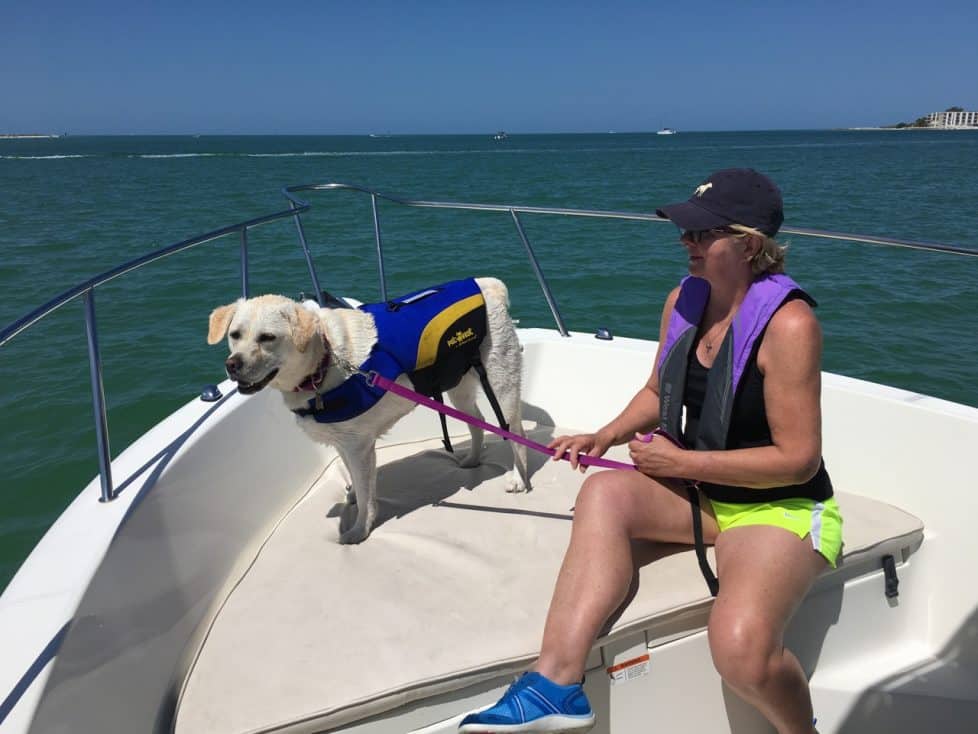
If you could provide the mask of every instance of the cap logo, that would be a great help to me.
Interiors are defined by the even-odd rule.
[[[713,187],[713,183],[709,182],[701,185],[696,188],[694,194],[695,196],[700,197],[704,195],[706,191]]]

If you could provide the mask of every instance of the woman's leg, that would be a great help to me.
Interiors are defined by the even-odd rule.
[[[534,669],[554,682],[562,684],[579,683],[583,674],[586,658],[602,626],[623,601],[631,583],[634,571],[630,541],[638,539],[687,544],[693,542],[691,507],[684,489],[674,489],[638,472],[606,471],[588,476],[577,497],[571,539],[557,580],[546,623],[540,656]],[[705,542],[712,543],[717,535],[716,520],[701,510]]]
[[[721,580],[720,592],[712,610],[709,625],[709,638],[714,664],[726,683],[743,698],[757,707],[781,734],[810,734],[814,732],[811,700],[807,679],[796,657],[783,647],[783,635],[788,622],[827,561],[813,549],[810,538],[800,539],[796,534],[778,527],[759,525],[733,528],[722,533],[716,541],[718,575]]]

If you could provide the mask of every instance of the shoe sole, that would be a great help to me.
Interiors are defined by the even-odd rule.
[[[591,729],[595,723],[594,716],[580,717],[551,715],[522,724],[504,725],[474,724],[463,725],[459,729],[459,734],[583,734]]]

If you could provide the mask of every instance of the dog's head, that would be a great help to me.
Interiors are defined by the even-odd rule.
[[[309,346],[318,335],[316,315],[287,297],[268,295],[249,299],[240,299],[234,303],[216,308],[210,315],[208,338],[208,344],[216,344],[227,334],[230,355],[225,362],[228,376],[237,382],[241,394],[254,394],[270,384],[288,391],[297,385],[315,366],[319,358],[311,353]]]

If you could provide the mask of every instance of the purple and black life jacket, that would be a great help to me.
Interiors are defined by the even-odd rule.
[[[775,312],[792,296],[800,297],[814,307],[816,302],[791,278],[782,274],[764,274],[753,282],[737,312],[708,372],[705,393],[693,449],[702,450],[725,450],[730,432],[734,403],[757,343]],[[688,276],[681,282],[680,293],[670,318],[658,365],[660,388],[660,426],[672,436],[683,436],[683,405],[687,372],[698,331],[710,294],[710,284],[704,279]],[[754,490],[716,485],[719,496],[713,498],[732,502],[769,501],[782,496],[825,498],[833,493],[823,464],[817,476],[805,484],[767,490],[761,493]],[[714,485],[703,485],[704,491],[712,497],[716,494],[707,490]]]

